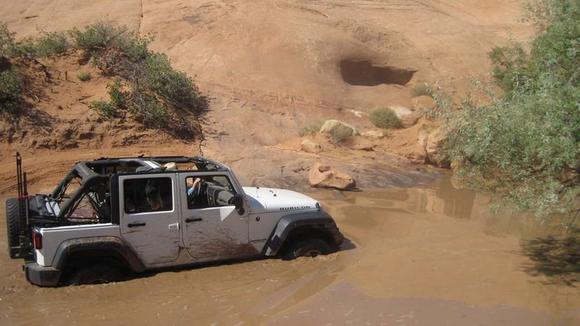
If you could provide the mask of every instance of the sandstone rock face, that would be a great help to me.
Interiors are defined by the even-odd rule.
[[[432,110],[436,105],[436,103],[430,96],[424,95],[414,98],[413,101],[415,111],[420,112],[424,112]]]
[[[408,128],[416,124],[421,115],[421,114],[415,112],[408,108],[401,106],[390,106],[389,108],[395,113],[400,120],[403,127],[404,128]]]
[[[311,140],[307,139],[306,139],[302,141],[301,145],[301,149],[305,152],[315,154],[319,153],[323,150],[322,149],[321,145]]]
[[[385,137],[385,133],[383,131],[379,130],[370,130],[361,133],[361,136],[373,139],[381,139]]]
[[[449,167],[449,161],[442,152],[443,143],[445,139],[446,133],[443,127],[439,127],[428,134],[428,136],[422,140],[425,145],[425,149],[426,159],[427,163],[430,163],[439,167]]]
[[[322,126],[319,131],[320,134],[326,134],[343,133],[350,134],[350,136],[352,136],[358,134],[357,130],[352,126],[346,123],[336,120],[327,120]]]
[[[332,188],[342,190],[346,190],[355,188],[356,186],[355,180],[350,176],[331,167],[327,165],[323,165],[317,162],[310,170],[309,175],[309,182],[312,187]]]

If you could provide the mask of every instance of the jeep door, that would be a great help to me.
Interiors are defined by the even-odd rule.
[[[235,187],[226,173],[197,172],[199,173],[179,173],[179,180],[180,194],[181,200],[183,241],[193,261],[197,262],[246,257],[257,255],[257,251],[249,243],[249,226],[247,214],[239,215],[233,203],[233,197],[237,194],[241,194],[242,190]]]
[[[123,238],[127,241],[147,267],[167,265],[174,261],[178,257],[180,244],[179,219],[179,209],[177,191],[176,173],[166,173],[164,174],[131,175],[119,177],[119,187],[120,225]]]

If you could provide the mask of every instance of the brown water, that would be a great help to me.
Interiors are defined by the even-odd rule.
[[[533,256],[544,249],[536,246],[559,244],[548,235],[561,235],[564,229],[560,220],[548,222],[527,215],[504,213],[490,215],[490,198],[473,192],[454,189],[446,178],[427,187],[405,189],[373,190],[351,193],[321,191],[311,194],[322,201],[349,240],[340,252],[329,256],[289,261],[271,259],[161,273],[116,284],[56,288],[39,288],[26,283],[18,261],[9,260],[6,254],[0,255],[0,325],[38,324],[72,325],[99,324],[232,324],[371,324],[400,325],[467,324],[580,325],[580,295],[578,289],[578,268],[546,265],[563,263],[553,257],[547,263]],[[0,247],[5,248],[5,225],[1,225]],[[571,250],[569,246],[553,251],[559,253]]]

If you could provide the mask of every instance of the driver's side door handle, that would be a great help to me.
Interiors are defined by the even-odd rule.
[[[198,217],[191,217],[193,218],[188,218],[184,221],[187,223],[198,222],[203,220],[202,218]]]
[[[130,223],[129,222],[128,227],[137,227],[144,226],[147,224],[144,222],[136,222],[132,223]]]

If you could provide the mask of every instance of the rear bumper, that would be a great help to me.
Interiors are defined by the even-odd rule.
[[[23,266],[26,275],[26,279],[31,283],[39,286],[46,287],[53,287],[58,285],[61,275],[61,271],[52,267],[47,267],[41,266],[36,263],[28,263]]]

